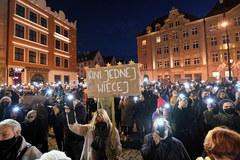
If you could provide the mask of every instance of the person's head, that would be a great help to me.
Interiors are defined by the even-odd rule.
[[[232,100],[226,99],[224,99],[219,102],[220,112],[221,112],[228,115],[234,115],[235,111],[235,107],[234,102],[230,101]]]
[[[202,99],[209,97],[211,92],[209,92],[211,91],[207,89],[203,89],[201,92],[201,98],[204,98]]]
[[[10,97],[6,96],[2,97],[0,101],[0,105],[3,107],[7,107],[11,105],[12,101]]]
[[[52,150],[48,152],[43,154],[40,159],[36,159],[39,160],[71,160],[71,158],[67,157],[65,153],[61,151],[56,150]]]
[[[179,96],[178,99],[178,104],[181,104],[183,107],[184,108],[188,107],[189,102],[188,104],[188,98],[185,96]]]
[[[20,135],[21,131],[21,125],[15,120],[11,119],[7,119],[0,122],[0,141],[3,141],[11,139],[14,137],[18,137]]]
[[[6,91],[4,94],[5,96],[12,97],[12,93],[10,91]]]
[[[30,123],[34,121],[36,119],[37,115],[37,111],[36,110],[32,110],[28,112],[25,118],[26,122]]]
[[[219,90],[217,94],[217,98],[221,98],[222,99],[226,98],[227,100],[228,96],[225,90],[224,89],[220,89],[222,90]]]
[[[177,91],[175,89],[174,91],[173,89],[172,94],[173,97],[177,97],[178,95]]]
[[[211,160],[237,160],[240,156],[240,148],[239,150],[240,142],[240,134],[237,133],[237,132],[227,129],[219,127],[216,127],[208,132],[207,136],[205,137],[204,144],[204,148]]]
[[[140,95],[139,98],[140,101],[144,101],[144,99],[145,99],[143,95]]]
[[[191,91],[190,96],[193,100],[197,100],[198,98],[198,97],[196,92],[192,92]]]
[[[95,124],[99,122],[106,122],[108,126],[112,127],[110,126],[112,126],[111,120],[108,115],[106,111],[107,110],[101,109],[97,109],[97,110],[94,114],[92,119],[90,123],[92,125],[90,125],[93,130],[95,128]]]
[[[158,134],[161,138],[166,139],[171,133],[171,128],[168,121],[164,118],[157,118],[154,120],[153,127],[153,132]]]

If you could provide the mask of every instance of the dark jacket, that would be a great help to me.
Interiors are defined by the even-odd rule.
[[[144,144],[142,145],[141,152],[144,160],[190,160],[190,158],[186,150],[181,142],[177,139],[171,136],[170,136],[166,139],[161,141],[158,145],[155,145],[153,138],[153,133],[146,135],[144,139]]]

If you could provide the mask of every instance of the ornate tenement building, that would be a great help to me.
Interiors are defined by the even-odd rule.
[[[64,12],[60,10],[60,12],[52,11],[51,8],[46,6],[46,0],[0,0],[0,70],[0,83],[16,84],[21,83],[43,82],[48,83],[60,81],[63,82],[68,82],[71,80],[77,80],[76,63],[76,40],[77,36],[76,31],[76,22],[69,22],[66,18]]]
[[[156,19],[137,37],[138,55],[138,59],[139,63],[143,64],[141,70],[141,75],[142,81],[145,77],[152,81],[156,81],[164,78],[168,78],[172,81],[183,79],[191,79],[206,80],[210,77],[216,77],[218,80],[229,76],[228,61],[228,45],[229,47],[231,68],[233,77],[240,79],[240,0],[227,0],[222,3],[218,2],[204,18],[199,18],[195,16],[184,13],[173,7],[170,11],[168,15]],[[223,22],[227,22],[227,27],[222,26]]]

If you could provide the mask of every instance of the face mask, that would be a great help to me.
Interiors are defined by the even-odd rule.
[[[34,118],[27,118],[25,119],[27,123],[31,123],[36,119]]]
[[[224,112],[228,114],[229,115],[233,115],[235,113],[235,109],[233,108],[227,108],[229,109],[224,109]]]
[[[10,106],[9,105],[9,102],[4,101],[4,102],[1,103],[1,106],[6,107]]]
[[[0,141],[0,150],[4,150],[8,149],[15,144],[16,140],[16,139],[15,135],[13,138],[6,140]]]
[[[164,141],[168,136],[168,130],[167,130],[164,132],[165,134],[163,138]]]

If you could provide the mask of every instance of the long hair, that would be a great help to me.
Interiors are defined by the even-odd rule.
[[[210,130],[205,138],[204,144],[204,148],[210,158],[214,155],[216,157],[220,158],[224,157],[228,157],[232,159],[233,160],[237,160],[240,156],[240,148],[239,150],[240,142],[240,134],[239,134],[236,132],[225,128],[217,127],[216,127],[212,130]]]
[[[98,115],[102,115],[104,122],[106,122],[108,127],[108,129],[109,127],[111,131],[112,127],[112,123],[111,120],[108,115],[106,111],[107,110],[101,109],[97,109],[97,110],[94,114],[92,119],[89,124],[89,128],[92,130],[96,129],[95,128],[95,124],[97,123],[96,117],[97,118]]]

